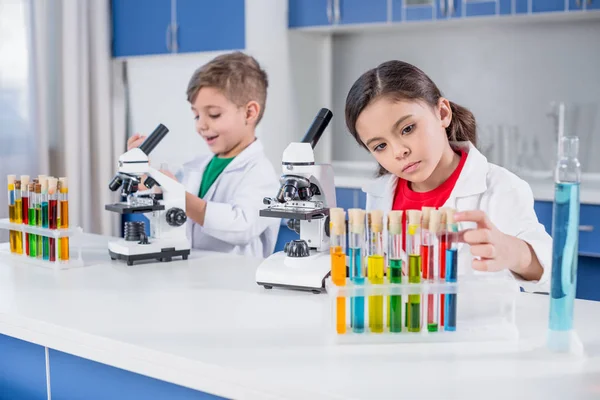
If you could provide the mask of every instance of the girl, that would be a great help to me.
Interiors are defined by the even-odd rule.
[[[400,61],[388,61],[366,72],[354,83],[346,99],[345,114],[347,127],[358,143],[369,151],[380,165],[379,177],[364,190],[367,194],[367,209],[396,210],[420,209],[424,206],[435,207],[452,207],[457,209],[456,220],[464,227],[473,228],[462,232],[459,250],[459,275],[471,267],[475,270],[512,274],[525,289],[544,290],[549,282],[552,240],[538,221],[533,208],[533,195],[528,184],[507,170],[491,163],[476,149],[476,125],[473,113],[441,96],[440,90],[426,74],[414,66]]]

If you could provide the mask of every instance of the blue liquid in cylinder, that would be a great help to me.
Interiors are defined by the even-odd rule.
[[[576,287],[578,244],[579,212],[579,183],[557,183],[555,187],[555,202],[553,212],[553,239],[550,314],[550,330],[564,331],[572,329],[574,303]]]
[[[354,332],[361,333],[365,331],[364,314],[365,314],[364,310],[365,306],[364,297],[353,297],[351,300],[351,327]],[[360,248],[350,248],[350,279],[356,284],[364,284],[365,278],[363,273],[362,262],[363,262]]]

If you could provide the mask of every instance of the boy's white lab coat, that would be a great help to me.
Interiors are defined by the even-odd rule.
[[[541,278],[538,282],[524,281],[507,270],[502,271],[498,274],[513,276],[526,291],[548,291],[551,268],[552,240],[538,220],[533,207],[534,201],[532,192],[528,184],[506,169],[491,163],[469,142],[453,143],[453,147],[459,146],[469,153],[453,191],[444,206],[454,208],[460,211],[480,209],[484,211],[495,226],[502,232],[522,239],[533,248],[544,270]],[[378,178],[362,190],[367,193],[367,210],[392,210],[393,200],[398,179],[392,173]],[[459,275],[472,271],[471,264],[473,258],[470,252],[470,245],[459,243],[458,268]],[[460,223],[460,229],[476,228],[475,223]]]
[[[203,227],[188,218],[187,233],[193,248],[267,258],[274,251],[281,219],[260,217],[259,210],[264,207],[263,198],[275,196],[279,188],[278,177],[263,150],[263,146],[258,139],[233,159],[208,190],[203,199],[207,201],[206,212]],[[197,158],[183,165],[181,182],[185,185],[187,192],[198,195],[204,171],[213,156],[212,154]]]

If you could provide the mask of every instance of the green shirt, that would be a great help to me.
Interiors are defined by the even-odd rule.
[[[229,158],[219,158],[216,156],[214,156],[209,163],[204,171],[199,192],[198,196],[202,198],[205,196],[209,189],[223,171],[230,163],[235,157]]]

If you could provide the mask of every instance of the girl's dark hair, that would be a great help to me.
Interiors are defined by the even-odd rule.
[[[383,96],[395,101],[406,100],[421,100],[433,108],[437,107],[439,100],[442,96],[441,92],[432,80],[422,71],[418,68],[405,62],[393,60],[381,64],[377,67],[366,72],[354,83],[347,96],[345,108],[345,114],[346,124],[351,134],[360,145],[367,148],[360,139],[356,127],[356,121],[364,109],[373,101]],[[451,141],[471,141],[475,146],[477,141],[476,132],[476,122],[472,113],[467,109],[450,101],[452,116],[451,124],[446,128],[447,137]],[[381,165],[378,176],[388,173]]]

